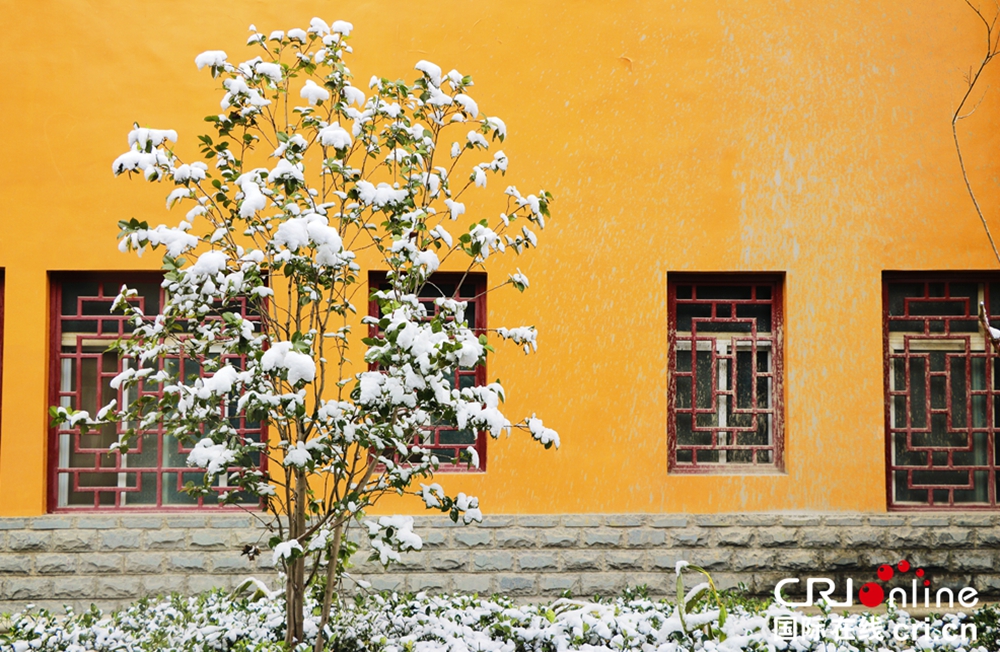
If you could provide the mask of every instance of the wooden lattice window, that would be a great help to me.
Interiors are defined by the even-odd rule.
[[[454,298],[468,303],[464,315],[466,322],[477,336],[487,333],[487,317],[486,306],[487,282],[486,275],[481,273],[435,273],[428,281],[419,294],[419,298],[425,309],[429,318],[437,314],[439,309],[434,300],[440,298]],[[486,432],[469,429],[459,430],[447,424],[435,424],[425,432],[418,443],[423,448],[430,449],[440,462],[439,471],[484,471],[486,467]],[[482,365],[472,369],[459,368],[450,379],[456,390],[486,384],[486,368]],[[371,272],[369,278],[370,288],[387,289],[384,272]],[[471,445],[479,456],[479,466],[471,468],[468,463],[469,455],[465,452]],[[378,301],[369,302],[369,316],[380,316]],[[378,335],[377,328],[372,326],[371,337]]]
[[[668,286],[669,399],[668,432],[669,469],[673,472],[701,473],[722,472],[772,472],[783,469],[782,350],[782,278],[771,275],[714,276],[694,274],[670,274]]]
[[[998,461],[997,430],[1000,419],[1000,369],[995,352],[988,345],[978,318],[980,302],[994,323],[1000,321],[1000,277],[949,275],[887,275],[883,285],[886,406],[885,404],[888,506],[893,509],[964,509],[997,507],[996,470]]]
[[[79,508],[187,508],[216,506],[219,493],[232,491],[223,473],[209,495],[194,497],[181,490],[188,481],[200,484],[205,472],[185,465],[190,449],[161,428],[146,430],[133,443],[128,453],[108,452],[124,427],[112,424],[85,434],[63,422],[50,430],[50,509]],[[159,274],[134,273],[130,274],[61,274],[52,276],[52,333],[51,404],[86,410],[93,415],[113,398],[123,405],[135,400],[140,394],[162,397],[162,384],[147,383],[128,391],[112,388],[111,379],[137,362],[107,350],[116,339],[129,336],[132,327],[121,313],[110,311],[123,283],[139,292],[134,302],[146,315],[157,315],[165,299]],[[173,357],[151,363],[156,369],[181,370],[186,380],[204,374],[201,359]],[[264,426],[236,414],[235,402],[224,407],[232,425],[242,436],[260,442],[265,435]],[[225,309],[240,310],[248,320],[259,319],[242,299]],[[222,356],[222,360],[240,369],[244,361],[238,356]],[[211,313],[205,319],[219,318]]]

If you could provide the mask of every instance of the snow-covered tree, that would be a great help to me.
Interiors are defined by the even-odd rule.
[[[408,517],[362,518],[383,494],[414,494],[427,506],[466,523],[481,520],[478,500],[429,481],[440,461],[419,440],[431,424],[450,423],[496,436],[519,427],[547,448],[560,445],[557,434],[533,415],[513,424],[500,410],[505,392],[499,383],[456,389],[455,370],[483,365],[492,345],[465,322],[465,301],[447,296],[436,299],[437,312],[431,316],[417,296],[446,258],[450,270],[481,271],[488,259],[533,249],[548,212],[550,193],[523,194],[511,185],[504,190],[506,209],[493,220],[470,218],[463,200],[504,176],[509,162],[503,151],[490,149],[507,136],[503,120],[484,116],[470,94],[471,78],[420,60],[413,83],[373,77],[365,90],[355,86],[345,61],[352,24],[313,19],[307,28],[261,34],[252,26],[248,44],[257,56],[234,65],[223,51],[203,52],[194,62],[221,82],[221,113],[207,117],[213,133],[199,137],[201,158],[183,158],[174,148],[177,132],[135,126],[128,138],[130,149],[113,162],[113,171],[171,184],[166,207],[188,206],[178,226],[152,226],[137,219],[121,222],[121,251],[162,250],[167,298],[158,315],[142,314],[131,290],[123,288],[115,305],[129,315],[133,334],[115,345],[120,353],[136,362],[113,380],[121,398],[94,415],[53,407],[53,417],[86,427],[116,421],[120,435],[114,448],[123,453],[153,427],[194,446],[187,464],[205,469],[204,484],[187,488],[196,494],[231,487],[219,497],[223,504],[259,500],[268,513],[272,553],[286,575],[287,643],[302,641],[304,590],[314,578],[324,587],[324,624],[351,547],[344,529],[361,520],[377,559],[386,564],[399,559],[400,551],[422,547]],[[234,416],[268,423],[268,441],[244,439],[232,425]],[[495,334],[529,351],[535,348],[534,328],[495,329]],[[386,283],[367,294],[360,259],[386,271]],[[187,377],[169,359],[198,359],[203,373]],[[529,281],[519,272],[492,284],[525,290]],[[358,319],[357,303],[377,300],[379,315]],[[479,465],[475,449],[470,447],[465,464]],[[236,302],[249,303],[250,312],[233,309]],[[367,338],[351,330],[364,323]]]

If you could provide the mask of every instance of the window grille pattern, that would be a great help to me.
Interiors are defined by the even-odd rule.
[[[988,345],[978,318],[979,304],[983,303],[989,315],[1000,308],[1000,282],[966,278],[937,279],[903,277],[886,279],[884,284],[885,338],[887,486],[890,509],[981,508],[996,507],[997,428],[1000,411],[1000,373],[992,347]],[[1000,315],[991,314],[992,321],[1000,321]]]
[[[673,274],[668,289],[669,389],[669,470],[676,472],[745,472],[782,470],[783,464],[781,281],[774,277],[715,277]]]
[[[485,274],[436,273],[430,279],[419,294],[419,299],[426,311],[429,319],[438,314],[439,309],[435,302],[437,298],[454,298],[467,302],[464,316],[467,323],[477,336],[487,334],[486,305],[486,278]],[[469,429],[459,430],[448,424],[433,424],[420,438],[419,445],[430,450],[440,461],[439,471],[484,471],[486,467],[486,433]],[[450,379],[456,390],[486,384],[486,370],[484,365],[474,369],[458,368]],[[370,287],[387,289],[383,272],[372,272],[370,276]],[[466,449],[471,446],[476,450],[479,458],[479,469],[469,467]],[[370,301],[369,315],[380,316],[378,301]],[[378,334],[377,327],[372,326],[372,337]]]
[[[230,491],[223,473],[208,496],[193,497],[181,490],[189,482],[201,484],[204,471],[185,465],[190,449],[160,428],[147,430],[135,438],[128,453],[109,452],[109,446],[116,441],[124,425],[107,425],[84,434],[67,423],[58,424],[51,432],[50,508],[141,508],[202,507],[218,504],[218,494]],[[121,312],[111,313],[111,307],[123,283],[139,292],[132,301],[147,315],[157,315],[165,299],[160,275],[138,274],[123,276],[73,274],[53,277],[53,303],[52,404],[86,410],[92,415],[114,398],[122,406],[142,395],[162,396],[162,384],[148,383],[126,390],[112,388],[111,379],[137,362],[108,350],[115,340],[129,336],[132,328]],[[149,363],[157,370],[182,371],[185,379],[203,375],[203,361],[186,357],[173,357]],[[236,415],[235,402],[225,407],[229,419],[240,435],[259,442],[264,435],[263,425]],[[227,310],[240,310],[247,319],[259,319],[242,299],[239,306],[227,306]],[[225,356],[221,359],[240,369],[244,361],[238,356]]]

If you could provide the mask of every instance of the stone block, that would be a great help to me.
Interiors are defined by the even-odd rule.
[[[776,553],[775,564],[770,568],[758,568],[753,570],[771,570],[810,571],[820,567],[820,560],[818,554],[812,551],[804,550],[789,550]]]
[[[980,594],[993,597],[1000,595],[1000,575],[990,574],[984,574],[982,575],[977,575],[975,579],[975,587]]]
[[[4,582],[4,594],[3,598],[7,600],[24,600],[47,599],[52,597],[53,593],[53,580],[48,578],[32,577],[25,577],[23,578],[7,578]]]
[[[79,555],[79,573],[86,573],[115,574],[122,572],[124,564],[124,555],[113,553],[92,553],[94,554]]]
[[[390,566],[390,570],[398,572],[407,572],[427,570],[428,558],[422,552],[416,551],[402,552],[400,561]]]
[[[797,531],[791,528],[777,527],[759,529],[756,534],[756,540],[758,544],[763,547],[789,547],[796,545],[796,539]]]
[[[119,527],[119,517],[114,515],[90,514],[92,515],[80,515],[76,517],[75,526],[78,529],[115,529]]]
[[[858,554],[846,551],[836,550],[823,553],[824,566],[832,570],[853,570],[863,568]]]
[[[152,550],[169,550],[188,549],[184,530],[159,530],[145,532],[145,540],[146,548]]]
[[[610,551],[605,554],[606,563],[609,569],[614,570],[643,570],[646,566],[646,561],[641,551]]]
[[[881,546],[882,541],[883,531],[879,529],[871,528],[844,528],[842,535],[843,546],[850,548],[873,548]]]
[[[252,572],[251,563],[247,556],[240,555],[236,551],[215,553],[209,556],[209,560],[212,572],[230,574],[248,574]]]
[[[854,528],[863,527],[865,524],[865,520],[863,516],[857,515],[829,515],[824,518],[825,525],[832,527],[849,527]]]
[[[531,528],[551,528],[559,526],[560,517],[557,515],[521,515],[516,518],[516,521],[519,526]]]
[[[538,583],[538,587],[540,594],[548,596],[558,596],[568,592],[573,593],[577,588],[579,580],[577,576],[561,574],[543,575],[539,577]]]
[[[474,594],[487,595],[491,593],[491,576],[487,574],[470,574],[460,573],[452,576],[452,579],[455,591],[466,594]]]
[[[188,577],[184,575],[176,575],[158,574],[156,575],[148,575],[141,578],[142,594],[148,596],[164,596],[176,593],[185,594],[188,592],[187,581]]]
[[[469,562],[469,553],[454,551],[441,551],[431,554],[424,553],[430,560],[429,564],[431,569],[443,571],[453,571],[468,568]]]
[[[98,577],[96,579],[95,597],[107,599],[135,599],[140,597],[142,593],[140,579],[137,577],[125,576],[121,577],[106,578]]]
[[[625,580],[623,575],[619,573],[587,573],[580,576],[580,587],[581,595],[587,597],[595,596],[610,597],[617,595],[625,588]]]
[[[681,515],[655,515],[650,517],[648,524],[650,527],[659,528],[683,528],[687,527],[688,521],[688,517]]]
[[[731,570],[742,571],[767,571],[775,569],[775,560],[776,554],[773,550],[759,549],[736,550],[732,555],[731,564]]]
[[[454,532],[453,536],[456,546],[463,547],[489,547],[492,543],[492,537],[491,532],[482,530],[472,529],[468,529]]]
[[[27,528],[28,521],[23,518],[18,518],[0,517],[0,531],[13,530],[21,530]]]
[[[643,526],[645,519],[644,515],[636,514],[610,514],[605,517],[606,524],[610,527],[638,528]]]
[[[565,527],[596,528],[601,527],[604,523],[604,518],[600,515],[593,515],[585,514],[583,515],[567,515],[562,517],[562,525]]]
[[[495,529],[499,528],[507,528],[513,526],[515,522],[514,516],[504,515],[489,515],[484,517],[483,521],[477,525],[481,528]]]
[[[406,582],[406,575],[374,575],[364,578],[371,584],[371,588],[375,591],[401,591],[405,590]]]
[[[192,548],[213,549],[220,549],[228,547],[230,535],[228,530],[198,529],[190,532],[190,544]]]
[[[14,531],[9,533],[7,541],[8,550],[22,552],[46,550],[50,544],[52,536],[50,532],[26,531]]]
[[[476,571],[508,571],[513,569],[514,559],[512,554],[508,552],[499,551],[477,552],[473,559],[473,566]]]
[[[744,547],[750,545],[752,537],[752,530],[745,528],[720,528],[714,532],[715,536],[716,545],[723,546],[729,546]]]
[[[961,550],[954,552],[952,557],[953,561],[952,566],[952,570],[963,571],[986,572],[994,570],[993,557],[992,551],[986,550]]]
[[[139,549],[141,545],[141,530],[108,530],[100,533],[99,538],[101,550],[132,550]]]
[[[953,548],[968,546],[972,543],[972,531],[968,529],[954,528],[947,528],[933,531],[924,535],[929,534],[932,547]]]
[[[51,554],[43,553],[35,556],[35,568],[37,573],[42,574],[53,574],[70,575],[76,572],[77,566],[77,556],[64,554]]]
[[[913,527],[945,528],[950,525],[950,518],[946,515],[915,515],[910,517],[909,524]]]
[[[706,514],[704,515],[697,515],[693,517],[696,525],[703,527],[731,527],[734,523],[734,515],[730,514]]]
[[[832,548],[840,545],[839,534],[837,530],[819,527],[807,527],[801,529],[800,536],[800,545],[807,548]]]
[[[578,545],[579,530],[563,529],[556,529],[554,530],[548,530],[540,532],[539,538],[540,542],[543,547],[572,548]]]
[[[694,528],[671,532],[672,541],[674,546],[695,547],[704,546],[708,544],[709,537],[706,531]]]
[[[167,555],[167,570],[175,572],[195,573],[199,573],[207,571],[207,556],[203,553],[175,553]]]
[[[650,557],[651,567],[656,570],[661,570],[674,572],[678,561],[688,561],[688,558],[692,551],[690,550],[663,550],[661,551],[655,551],[651,552]]]
[[[169,529],[200,529],[208,527],[209,521],[209,515],[205,514],[187,513],[189,514],[170,514],[165,516],[166,527]]]
[[[160,515],[150,514],[143,515],[139,514],[131,514],[129,515],[122,515],[120,522],[122,528],[147,529],[153,529],[158,530],[164,528],[164,517]]]
[[[217,590],[231,590],[234,578],[223,575],[192,575],[188,577],[188,589],[189,594],[199,594]]]
[[[510,596],[522,596],[535,594],[535,580],[532,576],[503,574],[496,577],[496,588],[499,593]]]
[[[52,549],[56,551],[73,552],[89,552],[96,549],[97,540],[96,531],[57,530],[52,533]]]
[[[0,577],[15,574],[27,574],[31,572],[31,556],[20,554],[0,554]]]
[[[449,575],[440,573],[432,574],[409,574],[408,581],[409,591],[418,592],[422,591],[434,593],[446,593],[450,591],[449,582]]]
[[[790,515],[786,516],[781,516],[780,523],[783,527],[810,528],[819,527],[821,524],[821,517],[818,515]]]
[[[236,514],[230,515],[212,515],[209,519],[209,527],[212,529],[249,529],[256,527],[256,520],[249,516],[244,514]]]
[[[662,546],[666,543],[666,536],[665,532],[661,530],[643,529],[634,529],[626,532],[626,546],[636,548],[644,548]]]
[[[1000,547],[1000,528],[992,527],[994,528],[985,528],[976,530],[976,540],[980,546]]]
[[[741,514],[734,517],[734,524],[739,526],[748,527],[768,527],[778,525],[779,521],[779,517],[773,514],[759,513],[750,513],[746,514]]]
[[[899,528],[906,525],[906,517],[889,515],[872,515],[868,517],[869,525],[873,527],[888,528]]]
[[[963,527],[991,527],[995,522],[995,518],[989,514],[956,514],[951,517],[951,525]]]
[[[130,552],[125,554],[124,565],[125,572],[131,574],[138,574],[157,573],[161,572],[165,564],[165,555],[162,553],[140,552]]]
[[[558,570],[559,564],[557,555],[554,553],[521,553],[517,559],[519,569],[523,571],[554,571]]]
[[[602,548],[619,547],[621,542],[622,536],[621,532],[612,530],[593,530],[584,532],[584,543],[587,547],[594,548]]]
[[[67,517],[48,515],[34,518],[31,523],[32,528],[38,530],[63,530],[73,528],[73,523],[71,519]]]
[[[733,551],[729,549],[697,549],[688,551],[688,561],[709,571],[720,570],[729,570],[730,560],[733,555]]]
[[[448,531],[444,529],[434,529],[420,533],[424,549],[431,549],[447,547],[448,543],[447,535]]]
[[[95,589],[96,579],[92,577],[87,577],[79,576],[77,577],[63,577],[54,579],[52,592],[47,597],[62,600],[81,600],[88,601],[95,596]]]
[[[599,552],[581,551],[566,551],[563,555],[563,560],[566,571],[574,571],[601,570],[603,559],[603,553]]]
[[[536,543],[531,531],[520,529],[507,529],[496,531],[496,545],[501,548],[530,548],[535,547]]]

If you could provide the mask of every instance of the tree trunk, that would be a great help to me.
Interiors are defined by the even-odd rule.
[[[304,612],[305,582],[305,556],[299,556],[286,566],[287,571],[286,594],[286,644],[291,648],[302,641],[304,636]],[[290,539],[299,540],[306,531],[306,513],[307,491],[305,472],[299,467],[295,471],[294,504],[290,507],[289,532]]]
[[[325,642],[325,634],[324,630],[328,622],[332,607],[332,600],[337,579],[336,570],[338,566],[339,550],[340,550],[343,530],[342,522],[334,530],[334,540],[329,552],[329,556],[323,606],[318,634],[314,648],[314,652],[322,652]]]

